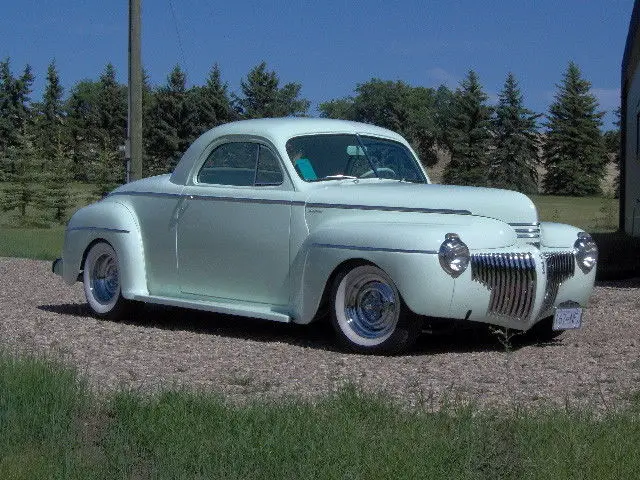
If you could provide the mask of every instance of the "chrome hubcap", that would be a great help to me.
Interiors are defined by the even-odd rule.
[[[392,287],[378,278],[366,277],[358,280],[347,286],[345,293],[345,301],[344,312],[348,325],[358,336],[370,339],[376,339],[388,335],[395,327],[398,320],[399,308],[395,293]]]
[[[91,272],[91,289],[96,300],[101,303],[106,304],[112,301],[114,297],[118,294],[119,282],[117,263],[115,259],[110,255],[105,254],[96,259]]]

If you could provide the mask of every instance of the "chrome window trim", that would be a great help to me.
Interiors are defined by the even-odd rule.
[[[421,254],[436,255],[439,253],[434,250],[425,250],[403,249],[379,247],[372,247],[349,245],[332,244],[322,243],[313,243],[311,246],[321,248],[328,248],[349,250],[362,251],[380,252],[389,253],[398,253]]]

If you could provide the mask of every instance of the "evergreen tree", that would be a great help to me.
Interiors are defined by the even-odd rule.
[[[24,138],[28,134],[27,129],[31,121],[31,106],[30,99],[31,87],[34,79],[30,66],[26,65],[21,76],[16,79],[11,72],[9,59],[0,62],[0,180],[8,180],[19,173],[20,166],[16,164],[17,160],[17,152],[25,151],[25,143]]]
[[[7,211],[18,210],[23,222],[26,217],[26,210],[28,206],[32,205],[37,197],[37,191],[34,184],[34,178],[39,170],[40,156],[36,145],[33,140],[33,136],[27,133],[18,133],[15,144],[8,147],[6,154],[13,167],[13,172],[9,179],[10,181],[1,192],[0,201],[3,211]]]
[[[58,74],[55,67],[55,63],[51,62],[48,68],[46,84],[42,102],[40,104],[37,126],[39,141],[39,147],[38,151],[42,153],[44,161],[39,191],[36,202],[41,207],[42,211],[52,211],[54,219],[60,224],[65,220],[66,212],[71,205],[71,189],[72,171],[68,152],[63,133],[64,112],[62,99],[63,91]]]
[[[284,117],[289,116],[306,116],[310,103],[307,99],[299,99],[301,85],[297,83],[289,83],[280,88],[278,75],[273,71],[267,71],[266,63],[262,62],[248,73],[246,80],[241,80],[241,86],[243,97],[233,96],[233,100],[237,113],[244,118]]]
[[[45,88],[42,101],[39,105],[38,117],[38,126],[39,134],[45,156],[56,151],[62,143],[62,129],[64,113],[63,94],[63,88],[53,60],[48,67]]]
[[[144,166],[145,174],[150,175],[168,173],[174,168],[181,156],[185,152],[196,136],[193,123],[195,115],[195,110],[193,102],[186,89],[186,75],[179,66],[176,66],[169,75],[166,85],[157,90],[154,100],[154,104],[150,116],[149,147],[148,146],[149,162]]]
[[[488,97],[483,91],[477,75],[474,71],[470,71],[455,93],[451,114],[449,128],[449,140],[451,151],[451,161],[445,168],[443,178],[444,183],[464,185],[486,185],[488,176],[488,159],[491,140],[491,110],[485,103]]]
[[[499,95],[499,100],[493,120],[494,146],[489,172],[490,185],[499,188],[511,189],[527,193],[537,193],[537,187],[538,140],[536,120],[539,116],[524,107],[523,98],[514,75],[509,73],[505,82],[503,90]]]
[[[544,162],[547,169],[543,184],[546,193],[575,196],[596,195],[601,193],[600,182],[604,175],[607,159],[601,132],[603,112],[597,112],[598,104],[596,99],[590,92],[591,83],[582,78],[581,71],[575,63],[571,62],[565,73],[554,102],[550,107],[547,125],[548,130],[543,150]]]
[[[53,140],[53,151],[52,155],[47,157],[45,173],[41,180],[35,199],[37,204],[44,211],[51,211],[54,220],[59,223],[63,223],[67,220],[66,215],[68,211],[73,205],[73,198],[71,190],[71,178],[72,176],[70,156],[67,151],[61,140]],[[47,149],[51,151],[51,144]]]
[[[70,148],[72,174],[74,179],[81,181],[89,181],[89,160],[100,143],[100,137],[98,123],[98,100],[100,89],[100,83],[92,80],[83,80],[74,85],[65,104],[66,135]]]
[[[99,146],[97,151],[91,152],[90,163],[89,161],[91,175],[90,173],[89,179],[95,186],[94,194],[99,197],[103,197],[115,188],[125,182],[125,170],[123,167],[123,158],[121,153],[113,149],[106,142]]]
[[[21,76],[17,78],[13,76],[10,67],[10,61],[8,58],[0,63],[0,157],[7,158],[7,149],[11,146],[22,147],[22,138],[26,133],[26,129],[31,117],[30,93],[34,79],[30,66],[26,65]]]
[[[236,115],[232,108],[229,96],[227,84],[222,82],[220,70],[216,63],[212,68],[210,72],[205,85],[201,87],[193,87],[189,93],[195,109],[194,116],[194,131],[197,136],[214,127],[233,120]]]
[[[97,107],[96,111],[97,119],[98,133],[101,143],[114,151],[118,151],[119,147],[125,144],[126,136],[127,114],[127,94],[126,87],[121,85],[117,82],[115,69],[111,63],[108,63],[100,78],[97,100]]]

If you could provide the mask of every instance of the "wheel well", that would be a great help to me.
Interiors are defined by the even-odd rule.
[[[97,238],[99,239],[95,239],[91,242],[89,244],[84,251],[82,257],[80,265],[79,280],[80,281],[82,281],[82,272],[83,272],[86,259],[88,253],[95,244],[104,242],[111,246],[113,249],[113,246],[106,240],[102,238]]]
[[[350,270],[358,266],[365,265],[373,265],[377,267],[374,263],[364,259],[358,258],[354,258],[342,262],[333,270],[325,284],[324,288],[315,318],[316,319],[324,317],[329,303],[330,292],[336,277],[342,272],[346,270]]]

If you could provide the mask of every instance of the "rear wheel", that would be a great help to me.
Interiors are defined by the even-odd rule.
[[[385,353],[389,354],[402,352],[412,345],[420,332],[421,320],[406,307],[393,281],[382,269],[372,265],[361,265],[340,273],[334,281],[332,292],[331,320],[339,340],[346,347],[359,353]]]
[[[93,245],[88,253],[84,264],[83,275],[84,290],[87,301],[94,314],[100,317],[115,320],[122,318],[129,310],[131,303],[121,296],[120,269],[117,255],[112,246],[105,242],[100,242]]]

